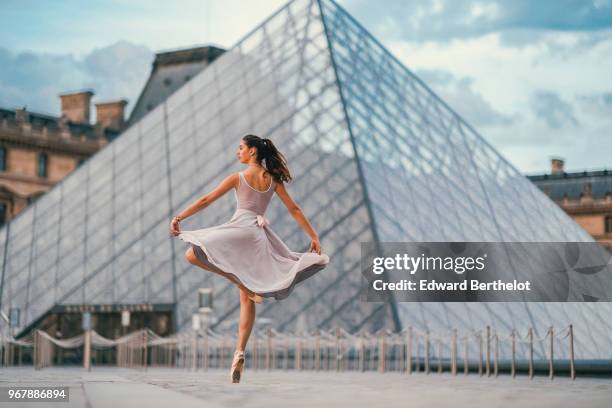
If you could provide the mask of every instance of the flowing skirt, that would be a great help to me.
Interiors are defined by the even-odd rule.
[[[266,218],[248,209],[237,209],[230,221],[220,225],[192,231],[181,231],[178,236],[182,240],[191,244],[195,254],[205,265],[234,282],[238,282],[250,290],[264,297],[273,297],[278,300],[286,298],[293,290],[296,284],[312,276],[327,266],[330,260],[328,254],[312,252],[303,253],[291,251],[270,227]]]

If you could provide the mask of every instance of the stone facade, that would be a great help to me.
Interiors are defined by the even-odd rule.
[[[563,168],[564,160],[555,157],[551,162],[551,174],[527,176],[529,179],[545,193],[592,236],[596,240],[612,252],[612,171],[607,170],[576,172],[566,173]]]
[[[124,126],[124,108],[127,101],[123,100],[96,104],[97,112],[97,123],[90,123],[90,103],[93,91],[87,90],[60,95],[62,116],[57,117],[31,112],[24,108],[12,110],[0,108],[0,224],[4,224],[13,218],[37,198],[47,191],[105,145],[119,135]]]

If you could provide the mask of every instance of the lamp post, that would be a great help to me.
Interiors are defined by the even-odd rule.
[[[197,343],[197,333],[199,330],[203,330],[204,344],[204,363],[203,361],[204,370],[208,370],[208,328],[210,323],[215,323],[216,319],[213,313],[213,297],[212,288],[200,288],[198,291],[198,311],[199,323],[197,324],[198,328],[194,330],[196,338],[196,345]],[[194,323],[194,328],[195,326],[195,320]]]
[[[121,317],[122,335],[126,336],[125,335],[127,334],[127,330],[130,324],[130,311],[128,310],[122,310],[121,315]]]
[[[84,312],[82,315],[82,328],[84,331],[84,343],[83,360],[84,368],[90,371],[91,367],[91,312]]]

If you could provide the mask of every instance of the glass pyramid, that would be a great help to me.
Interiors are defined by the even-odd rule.
[[[227,174],[243,169],[234,156],[241,136],[252,133],[271,138],[287,158],[296,183],[287,187],[316,229],[332,262],[324,271],[298,285],[289,299],[258,305],[257,318],[269,318],[278,330],[344,327],[347,331],[414,328],[441,333],[455,327],[461,332],[490,325],[501,332],[533,326],[540,337],[550,325],[561,327],[574,322],[576,335],[576,358],[611,358],[612,325],[606,317],[612,313],[611,303],[369,303],[360,301],[360,241],[592,241],[591,237],[492,148],[486,141],[337,4],[330,0],[294,0],[278,10],[210,65],[5,226],[0,233],[2,265],[2,312],[18,306],[26,327],[58,304],[175,303],[176,330],[188,329],[197,306],[197,288],[213,287],[216,324],[212,329],[235,328],[239,305],[238,289],[227,280],[187,263],[183,253],[190,247],[169,233],[170,217],[213,189]],[[266,213],[275,232],[294,250],[306,251],[310,242],[279,200],[273,200]],[[182,222],[182,229],[203,228],[228,221],[236,207],[234,195],[228,193],[211,206]],[[537,345],[535,357],[545,358],[543,345]],[[555,353],[564,357],[566,348]]]

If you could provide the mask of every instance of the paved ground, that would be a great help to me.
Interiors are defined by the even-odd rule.
[[[263,371],[245,370],[242,384],[230,384],[228,370],[213,369],[207,372],[192,372],[181,369],[148,368],[147,372],[129,369],[94,367],[90,373],[80,368],[52,367],[37,372],[30,367],[0,369],[0,387],[13,386],[70,386],[70,403],[0,403],[0,407],[77,407],[98,408],[145,407],[149,408],[230,407],[344,407],[468,407],[612,407],[612,379],[594,378],[578,378],[573,381],[568,378],[558,377],[551,382],[547,377],[535,377],[532,381],[523,375],[514,379],[506,375],[497,378],[474,375],[454,377],[447,373],[426,375],[422,373],[410,375],[395,373],[359,372]]]

